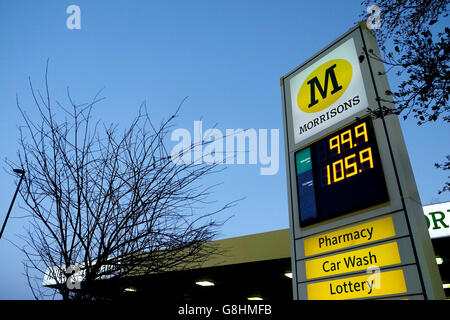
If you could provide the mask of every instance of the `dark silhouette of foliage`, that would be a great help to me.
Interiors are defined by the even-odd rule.
[[[450,122],[449,108],[448,104],[450,91],[450,69],[449,64],[450,48],[449,44],[450,34],[448,11],[449,0],[363,0],[363,6],[376,5],[380,8],[380,28],[375,31],[383,57],[374,57],[383,61],[387,67],[387,72],[394,72],[401,82],[396,89],[389,93],[396,107],[395,113],[402,115],[404,120],[411,116],[421,125],[441,120],[445,123]],[[436,163],[435,166],[440,169],[448,170],[448,161],[441,164]],[[438,194],[450,190],[448,181]],[[384,108],[389,112],[390,108]]]
[[[430,0],[426,1],[416,0],[384,0],[372,1],[363,1],[363,5],[367,6],[375,4],[381,9],[381,25],[379,29],[375,30],[383,56],[379,58],[388,66],[388,71],[395,70],[397,75],[402,81],[396,90],[392,94],[393,99],[399,113],[406,119],[411,115],[417,120],[418,125],[435,121],[440,118],[446,122],[450,122],[448,102],[449,94],[449,81],[450,77],[449,58],[450,49],[449,45],[450,29],[438,21],[448,18],[448,1]]]

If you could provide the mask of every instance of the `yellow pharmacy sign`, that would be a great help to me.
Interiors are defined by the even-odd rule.
[[[395,236],[395,230],[392,218],[391,216],[384,218],[356,225],[351,227],[312,237],[304,240],[304,246],[305,256],[310,256],[318,254],[363,244]]]

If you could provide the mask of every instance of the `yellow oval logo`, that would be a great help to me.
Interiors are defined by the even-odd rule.
[[[305,80],[300,88],[297,98],[298,107],[304,112],[309,113],[314,113],[323,110],[338,100],[343,94],[345,92],[351,81],[353,72],[351,64],[347,60],[341,59],[334,59],[323,64],[313,71]]]

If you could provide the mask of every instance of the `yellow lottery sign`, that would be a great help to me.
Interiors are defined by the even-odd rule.
[[[318,254],[363,244],[395,236],[395,230],[392,218],[391,216],[353,226],[317,236],[304,239],[304,249],[306,257]]]
[[[309,300],[338,300],[345,299],[368,298],[387,295],[407,293],[407,290],[403,270],[399,270],[389,271],[339,279],[337,280],[325,281],[313,283],[307,285],[307,294]]]

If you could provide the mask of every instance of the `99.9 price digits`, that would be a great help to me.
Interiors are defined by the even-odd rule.
[[[372,148],[368,147],[364,148],[369,139],[368,137],[366,124],[365,122],[330,138],[328,142],[329,154],[330,152],[332,158],[340,157],[340,159],[336,160],[330,164],[326,165],[327,186],[359,174],[366,170],[374,167],[374,163],[372,153]]]

